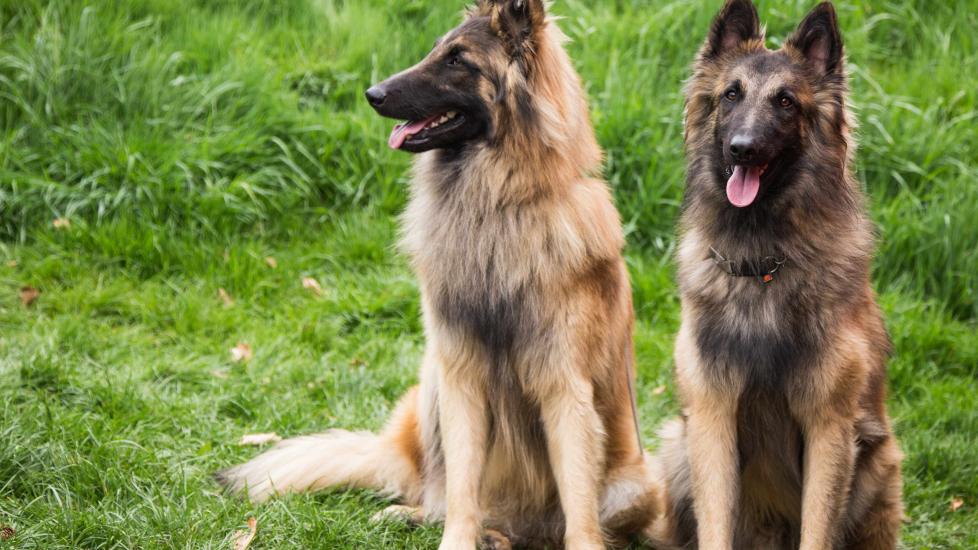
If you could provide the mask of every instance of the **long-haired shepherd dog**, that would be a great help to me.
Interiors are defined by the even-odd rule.
[[[902,517],[900,454],[885,407],[885,367],[891,345],[869,281],[874,238],[860,186],[852,171],[854,151],[841,37],[832,4],[819,4],[776,52],[766,49],[756,10],[750,0],[730,0],[719,13],[698,56],[686,92],[686,149],[688,170],[678,252],[682,321],[675,348],[677,384],[683,405],[683,419],[664,428],[660,456],[669,508],[656,528],[658,537],[676,547],[711,549],[893,549]]]
[[[596,549],[641,532],[652,519],[657,495],[640,442],[634,403],[631,290],[622,256],[623,232],[606,183],[594,178],[601,161],[580,82],[563,48],[564,36],[547,14],[542,0],[483,0],[468,11],[462,24],[441,38],[422,62],[368,89],[366,98],[380,115],[401,120],[388,139],[391,148],[417,153],[410,202],[404,215],[402,244],[420,281],[427,344],[418,386],[404,396],[381,434],[336,431],[288,440],[249,462],[220,473],[225,484],[259,502],[276,493],[339,487],[375,488],[401,500],[389,513],[418,521],[444,519],[443,550],[471,549],[480,541],[498,549],[516,545]]]

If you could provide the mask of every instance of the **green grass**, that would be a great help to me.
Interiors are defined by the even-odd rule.
[[[253,548],[374,548],[435,547],[440,529],[367,524],[385,502],[365,492],[295,496],[258,507],[222,497],[208,473],[253,455],[256,450],[235,445],[240,435],[260,430],[292,435],[338,426],[375,429],[381,425],[398,396],[414,382],[422,345],[417,284],[394,249],[397,213],[405,203],[408,156],[385,149],[389,123],[374,116],[360,97],[367,84],[410,64],[457,21],[462,5],[454,1],[288,0],[246,1],[186,0],[77,1],[0,0],[0,523],[17,531],[1,548],[227,548],[231,533],[255,514],[260,530]],[[906,545],[911,548],[978,548],[978,136],[978,1],[890,0],[840,6],[860,127],[859,167],[881,235],[875,277],[897,350],[890,366],[890,409],[905,451]],[[718,2],[557,0],[572,55],[587,85],[598,136],[607,153],[606,170],[628,229],[628,258],[638,315],[639,402],[643,433],[652,446],[657,424],[678,412],[670,376],[672,339],[679,319],[672,260],[674,225],[683,182],[681,83]],[[760,9],[775,45],[813,3],[764,0]],[[231,363],[228,350],[239,341],[253,345],[255,357],[248,363]],[[27,284],[42,290],[36,304],[24,308],[17,294]],[[321,297],[301,288],[308,275],[324,287]],[[222,287],[236,300],[229,308],[217,296]],[[55,218],[70,219],[70,229],[52,228]],[[965,504],[951,513],[954,496]]]

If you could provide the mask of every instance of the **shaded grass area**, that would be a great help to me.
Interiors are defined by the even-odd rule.
[[[253,514],[260,520],[256,548],[366,548],[435,547],[440,531],[366,522],[385,502],[365,492],[292,497],[257,508],[220,496],[208,473],[254,454],[234,444],[241,434],[267,430],[290,436],[335,426],[377,429],[401,393],[415,381],[422,343],[416,282],[392,246],[397,237],[394,217],[404,203],[408,157],[383,147],[389,124],[373,115],[359,97],[366,85],[414,61],[456,21],[462,5],[449,1],[385,3],[359,0],[53,2],[0,0],[0,523],[18,531],[5,546],[37,548],[227,547],[231,532]],[[905,452],[908,548],[978,547],[978,336],[978,224],[978,131],[974,130],[978,69],[974,34],[978,4],[893,1],[839,7],[853,74],[854,102],[861,120],[860,175],[868,188],[881,239],[875,275],[897,351],[890,365],[890,405]],[[640,416],[646,443],[655,446],[654,427],[677,411],[670,379],[672,338],[679,321],[672,263],[673,229],[682,187],[682,79],[716,6],[709,2],[558,2],[555,8],[572,40],[569,49],[588,86],[598,136],[607,153],[606,171],[629,231],[628,259],[636,297]],[[782,38],[810,6],[808,2],[761,2],[771,37]],[[240,341],[254,346],[255,358],[233,364],[227,350]],[[42,290],[36,304],[24,308],[17,291],[26,284]],[[325,291],[318,297],[301,287],[301,277],[316,277]],[[228,308],[216,294],[224,287],[236,303]],[[53,218],[69,218],[69,229],[51,228]],[[956,513],[948,510],[953,496],[966,502]]]

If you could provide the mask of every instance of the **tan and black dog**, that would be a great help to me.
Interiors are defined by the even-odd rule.
[[[874,238],[860,186],[853,174],[853,120],[847,109],[847,79],[843,65],[843,47],[833,6],[825,2],[814,9],[777,51],[767,50],[755,7],[749,0],[732,0],[720,11],[696,60],[686,91],[686,148],[688,170],[678,255],[683,318],[675,349],[677,383],[684,409],[683,420],[667,426],[659,458],[670,503],[663,520],[656,525],[656,537],[669,546],[706,549],[893,549],[902,517],[900,451],[884,406],[886,361],[891,347],[869,280]]]
[[[542,0],[482,0],[420,63],[369,89],[366,96],[380,115],[402,120],[389,137],[390,147],[416,153],[411,200],[403,219],[402,249],[409,255],[421,288],[427,346],[418,386],[406,395],[381,435],[337,431],[284,441],[269,452],[218,475],[226,485],[258,502],[277,493],[341,486],[375,488],[398,498],[404,504],[390,508],[390,515],[445,521],[443,550],[473,549],[484,527],[495,531],[484,542],[498,548],[516,545],[598,549],[641,532],[653,518],[655,493],[639,438],[633,398],[632,306],[630,286],[622,256],[623,234],[607,185],[596,177],[601,162],[581,84],[563,48],[564,35],[548,17]]]

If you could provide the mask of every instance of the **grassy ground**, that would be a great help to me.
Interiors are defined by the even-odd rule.
[[[258,516],[259,534],[253,548],[373,548],[434,547],[440,530],[365,523],[385,502],[364,492],[291,497],[258,507],[222,497],[207,474],[255,453],[235,443],[245,433],[268,431],[291,435],[332,427],[379,428],[398,395],[413,382],[422,344],[416,283],[393,247],[409,158],[383,146],[390,124],[374,116],[360,98],[365,85],[416,60],[438,35],[454,25],[462,5],[453,1],[279,0],[263,2],[191,0],[72,1],[0,0],[0,523],[17,532],[2,548],[222,548],[250,515]],[[861,127],[860,176],[866,184],[881,236],[875,275],[897,351],[890,365],[890,408],[905,450],[906,546],[913,548],[978,548],[978,223],[978,110],[978,1],[888,0],[840,6]],[[588,85],[598,135],[607,152],[606,172],[629,230],[628,256],[638,314],[639,402],[643,433],[653,446],[655,425],[676,412],[670,358],[678,307],[673,279],[673,229],[682,183],[680,82],[718,2],[558,0],[572,55]],[[760,2],[774,44],[799,20],[811,2]],[[228,350],[242,341],[254,348],[250,362],[232,362]],[[33,306],[23,306],[18,295],[25,285],[41,290]],[[303,276],[319,280],[321,296],[301,286]],[[218,297],[223,287],[234,305]]]

